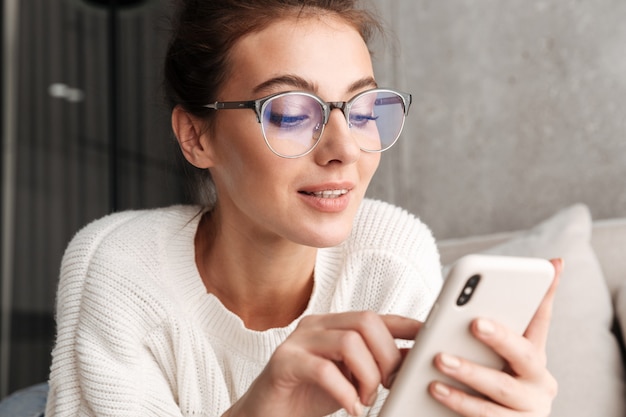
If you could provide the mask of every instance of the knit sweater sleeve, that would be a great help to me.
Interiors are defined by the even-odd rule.
[[[138,286],[130,282],[122,286],[127,277],[119,277],[121,271],[116,265],[125,263],[123,259],[111,259],[111,256],[123,256],[124,249],[111,251],[109,237],[137,218],[141,213],[129,212],[109,216],[90,225],[76,235],[66,250],[62,263],[57,300],[57,339],[53,354],[50,378],[50,388],[46,416],[181,416],[174,394],[153,355],[146,351],[145,342],[150,330],[165,313],[158,310],[161,306]],[[152,317],[153,322],[146,322],[145,317]],[[141,313],[141,309],[153,310]]]

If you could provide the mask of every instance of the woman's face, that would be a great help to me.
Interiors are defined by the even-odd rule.
[[[351,230],[353,219],[380,160],[380,153],[363,153],[350,134],[343,112],[333,109],[318,146],[307,155],[294,159],[285,159],[274,154],[265,144],[260,125],[253,110],[222,110],[216,115],[214,127],[206,140],[213,155],[213,164],[210,168],[218,193],[218,207],[223,227],[234,229],[258,243],[289,242],[316,247],[333,246],[345,240]],[[278,92],[302,90],[314,93],[326,101],[347,101],[358,93],[376,86],[369,51],[358,32],[337,17],[324,16],[280,21],[259,32],[245,36],[236,44],[231,56],[232,73],[220,92],[219,101],[235,101],[256,99]]]

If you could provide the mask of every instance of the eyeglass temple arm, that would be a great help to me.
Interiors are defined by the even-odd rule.
[[[216,110],[225,109],[250,109],[248,108],[256,109],[256,102],[252,100],[253,101],[242,101],[220,102],[216,102],[209,104],[204,105],[203,107]]]
[[[386,105],[397,104],[399,100],[398,96],[393,97],[388,97],[380,98],[376,100],[376,104],[381,105]],[[412,95],[407,93],[399,93],[404,100],[405,113],[407,115],[412,102]]]
[[[248,101],[241,101],[219,102],[215,102],[211,104],[207,104],[202,107],[216,110],[227,109],[252,109],[256,114],[257,120],[259,123],[261,122],[260,105],[258,100],[252,100]]]

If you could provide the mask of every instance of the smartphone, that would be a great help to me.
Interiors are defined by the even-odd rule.
[[[449,271],[441,291],[401,367],[378,417],[401,417],[430,416],[445,417],[458,415],[431,397],[428,391],[429,384],[436,380],[446,383],[472,393],[470,389],[440,373],[434,366],[434,357],[441,352],[449,353],[495,369],[503,369],[504,360],[470,333],[470,324],[475,318],[483,317],[502,323],[518,333],[523,334],[548,290],[554,277],[554,267],[548,260],[535,258],[482,255],[467,255],[456,262]]]

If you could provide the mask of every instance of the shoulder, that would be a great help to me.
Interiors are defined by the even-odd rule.
[[[90,240],[100,241],[110,237],[130,235],[143,235],[154,236],[154,231],[160,231],[159,235],[179,230],[201,213],[199,207],[179,205],[163,208],[144,210],[132,210],[113,213],[99,219],[93,221],[81,229],[70,242],[70,246],[77,241]]]
[[[374,248],[415,251],[419,246],[430,250],[435,248],[435,242],[430,228],[414,215],[399,207],[382,201],[368,199],[364,199],[354,222],[353,230],[348,242],[351,246]]]
[[[193,238],[199,215],[199,208],[191,206],[174,206],[166,208],[118,212],[93,221],[78,232],[73,238],[66,249],[61,266],[61,274],[60,289],[70,285],[83,287],[96,284],[100,293],[121,289],[131,284],[146,287],[152,286],[160,277],[160,273],[172,247],[188,250],[193,247]]]
[[[82,257],[93,258],[97,256],[112,256],[118,263],[124,259],[141,254],[155,254],[163,246],[174,244],[178,241],[188,242],[195,234],[195,230],[200,217],[200,208],[193,206],[178,205],[165,208],[117,212],[92,222],[79,231],[73,238],[66,249],[65,259],[74,255]]]
[[[79,318],[83,323],[82,333],[88,334],[87,328],[97,334],[98,323],[105,322],[107,327],[126,334],[131,328],[135,338],[139,337],[153,325],[157,325],[171,313],[172,305],[167,277],[180,277],[180,274],[167,274],[171,250],[182,252],[192,250],[198,208],[189,206],[174,206],[167,208],[115,213],[94,221],[86,226],[76,234],[68,246],[62,262],[57,301],[58,322],[63,326],[77,327]],[[187,256],[193,263],[193,253]]]
[[[199,215],[198,207],[181,205],[164,208],[145,210],[132,210],[114,213],[93,221],[78,231],[69,244],[66,250],[65,259],[72,256],[91,257],[97,253],[107,252],[112,253],[118,252],[125,253],[151,249],[150,246],[157,245],[161,242],[166,242],[173,236],[182,232],[194,221],[194,217]]]

